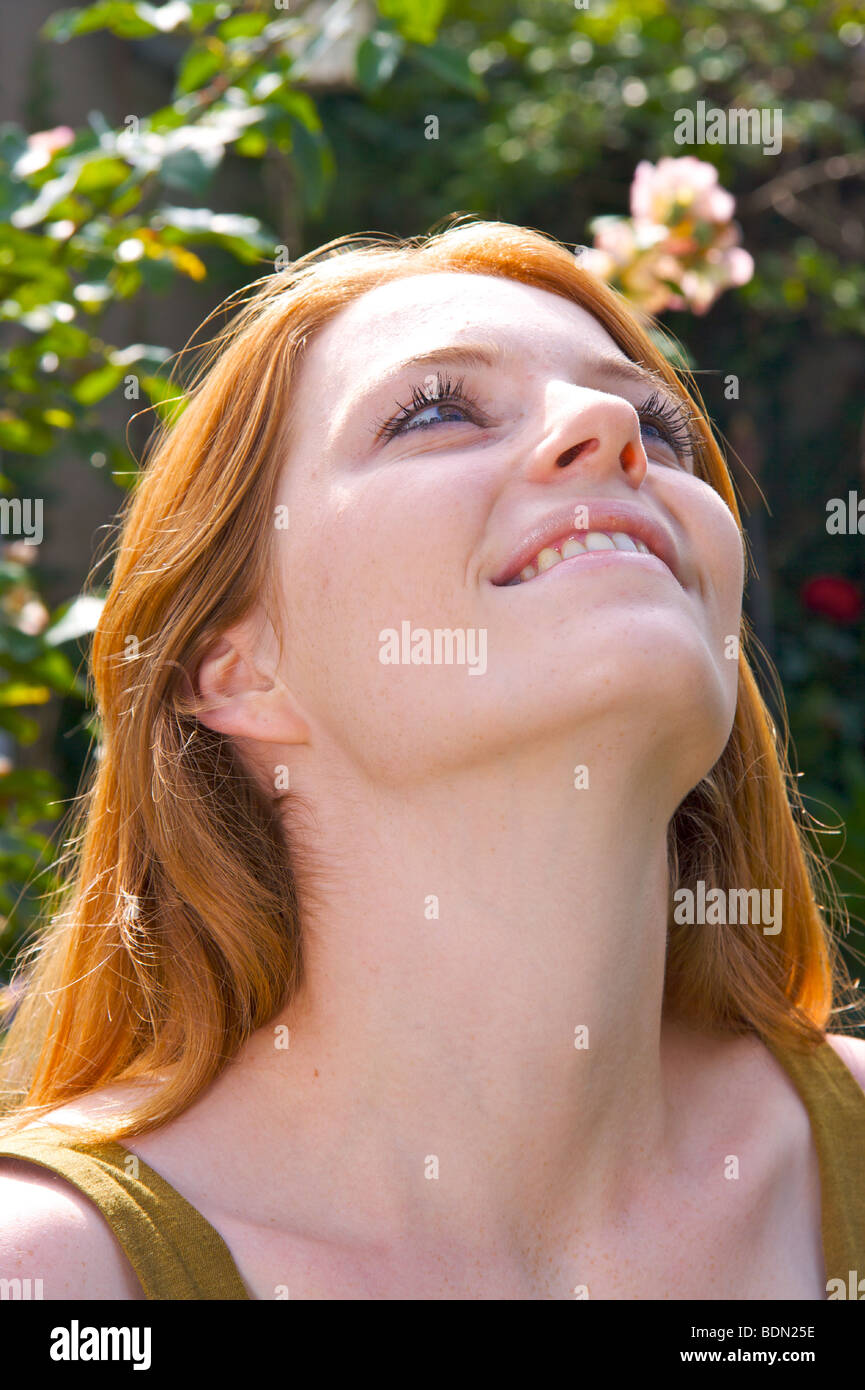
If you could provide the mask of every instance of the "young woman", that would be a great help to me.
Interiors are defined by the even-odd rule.
[[[829,1030],[839,977],[782,747],[745,657],[743,536],[728,472],[704,415],[630,307],[551,238],[503,223],[464,222],[428,238],[335,243],[258,283],[202,363],[183,414],[155,442],[127,514],[92,658],[103,740],[67,897],[43,938],[4,1050],[7,1108],[0,1144],[1,1275],[43,1278],[46,1298],[819,1299],[865,1262],[865,1044]]]

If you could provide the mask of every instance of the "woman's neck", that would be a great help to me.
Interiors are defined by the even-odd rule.
[[[661,1153],[668,1128],[662,1014],[668,896],[667,823],[681,793],[665,785],[658,768],[613,776],[613,757],[589,760],[589,787],[574,787],[574,751],[559,747],[408,788],[372,789],[333,779],[340,796],[315,795],[315,873],[315,889],[303,920],[305,980],[300,996],[273,1024],[256,1034],[234,1072],[252,1122],[264,1125],[271,1150],[294,1144],[307,1122],[321,1156],[330,1152],[325,1131],[330,1125],[345,1158],[371,1195],[378,1229],[417,1219],[417,1193],[437,1227],[483,1220],[488,1229],[507,1222],[535,1227],[543,1212],[554,1221],[557,1204],[598,1205],[636,1184],[648,1157]]]

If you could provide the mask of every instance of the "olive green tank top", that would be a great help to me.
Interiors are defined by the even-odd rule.
[[[98,1207],[134,1269],[148,1300],[247,1300],[251,1299],[226,1243],[204,1217],[149,1165],[118,1143],[77,1143],[67,1131],[41,1123],[38,1129],[0,1139],[0,1155],[24,1159],[51,1170],[73,1184]],[[790,1077],[809,1114],[819,1164],[822,1211],[822,1237],[827,1280],[841,1279],[846,1290],[851,1270],[865,1276],[865,1092],[828,1042],[805,1053],[765,1044]]]

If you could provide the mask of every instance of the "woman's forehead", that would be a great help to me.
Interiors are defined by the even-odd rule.
[[[428,354],[439,346],[473,342],[476,338],[540,356],[574,342],[575,332],[585,347],[623,356],[605,328],[586,309],[551,291],[505,277],[468,272],[441,271],[405,276],[370,289],[339,311],[312,340],[306,355],[309,366],[337,378],[390,370],[397,362]]]

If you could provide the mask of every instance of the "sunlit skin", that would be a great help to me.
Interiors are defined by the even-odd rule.
[[[701,1037],[666,1016],[662,1006],[668,896],[666,830],[677,805],[722,754],[733,724],[738,669],[726,639],[739,632],[743,578],[741,534],[723,500],[638,412],[651,391],[614,373],[625,356],[591,314],[549,292],[485,275],[434,273],[388,283],[345,307],[311,343],[298,381],[297,410],[274,505],[288,507],[289,527],[275,533],[284,651],[260,607],[212,648],[197,674],[204,722],[232,737],[263,787],[285,766],[299,807],[287,820],[309,878],[303,919],[306,983],[297,1001],[253,1039],[204,1096],[163,1130],[125,1141],[179,1188],[223,1234],[254,1297],[269,1298],[284,1284],[293,1298],[571,1298],[586,1285],[590,1298],[825,1297],[816,1161],[804,1107],[759,1041]],[[637,557],[565,565],[518,587],[492,584],[531,527],[567,503],[637,505],[674,539],[678,575]],[[487,629],[488,669],[479,677],[458,666],[382,665],[378,633],[406,620],[415,628]],[[376,433],[438,371],[470,395],[478,415],[428,406],[391,440]],[[457,366],[428,356],[468,344],[501,354],[490,366]],[[740,1178],[725,1179],[727,1156],[738,1156]],[[588,769],[589,787],[574,788],[575,767]],[[288,1026],[289,1048],[276,1047],[279,1024]],[[579,1027],[588,1028],[589,1048],[574,1047]]]

